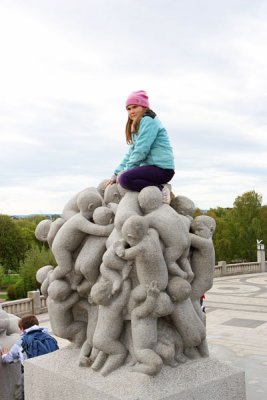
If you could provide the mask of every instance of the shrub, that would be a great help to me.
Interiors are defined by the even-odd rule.
[[[16,290],[16,289],[15,285],[9,285],[7,289],[7,292],[8,300],[13,300],[17,299]]]
[[[46,265],[56,265],[55,260],[50,250],[43,246],[41,249],[35,244],[26,254],[25,260],[22,264],[20,268],[20,277],[15,286],[16,298],[23,298],[27,297],[27,292],[32,290],[36,290],[40,286],[36,280],[36,273],[38,269]]]

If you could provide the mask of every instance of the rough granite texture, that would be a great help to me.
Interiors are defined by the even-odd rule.
[[[21,370],[19,362],[12,364],[3,364],[0,357],[0,396],[1,400],[13,400],[16,388],[16,384],[19,384],[20,380],[20,372]],[[6,312],[0,308],[0,351],[3,346],[7,346],[9,349],[20,337],[18,327],[18,318],[15,316]]]
[[[56,335],[68,339],[77,350],[66,349],[50,356],[30,361],[26,367],[26,386],[27,400],[47,398],[66,399],[158,399],[244,399],[244,374],[210,359],[206,337],[205,315],[200,306],[200,297],[212,286],[215,258],[212,236],[216,227],[215,221],[207,216],[192,217],[196,206],[191,200],[183,196],[174,197],[171,204],[164,204],[161,191],[155,186],[146,187],[140,192],[127,191],[116,184],[106,187],[104,181],[96,188],[88,188],[73,196],[63,209],[63,215],[50,234],[53,223],[41,222],[36,229],[37,238],[48,241],[57,262],[57,267],[51,271],[51,266],[45,266],[38,271],[37,276],[42,292],[46,296],[52,329]]]
[[[130,367],[126,366],[118,369],[108,376],[104,377],[90,369],[78,367],[79,350],[65,348],[53,353],[26,361],[25,366],[25,388],[26,400],[111,400],[187,400],[246,400],[244,372],[226,364],[210,358],[194,360],[174,368],[164,366],[157,376],[150,376],[130,371]]]

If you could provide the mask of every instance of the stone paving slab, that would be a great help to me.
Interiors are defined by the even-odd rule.
[[[207,310],[207,333],[210,350],[211,355],[222,361],[226,361],[244,370],[246,374],[247,400],[267,400],[267,273],[259,273],[217,278],[215,279],[213,287],[206,295],[205,305]]]

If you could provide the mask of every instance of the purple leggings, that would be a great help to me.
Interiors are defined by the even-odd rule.
[[[162,185],[170,181],[174,175],[174,170],[170,169],[164,169],[156,166],[150,165],[145,166],[135,167],[124,172],[119,176],[118,181],[121,186],[128,190],[141,192],[140,191],[144,188],[148,186],[156,186],[162,190]]]

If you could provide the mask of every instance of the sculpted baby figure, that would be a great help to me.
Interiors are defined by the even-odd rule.
[[[98,235],[90,234],[85,240],[75,262],[75,270],[78,274],[80,272],[91,285],[91,286],[96,282],[99,275],[99,269],[101,262],[103,256],[106,250],[106,245],[107,237]],[[112,210],[104,206],[100,206],[94,210],[92,218],[95,224],[101,226],[107,226],[113,223],[114,217]]]
[[[130,294],[131,284],[129,279],[125,280],[122,284],[120,292],[116,293],[116,295],[112,295],[112,283],[106,280],[101,277],[97,283],[92,287],[90,297],[95,304],[99,304],[97,323],[93,338],[93,347],[99,351],[92,365],[92,369],[97,370],[101,369],[101,374],[105,376],[122,365],[127,355],[127,350],[120,340],[121,332],[122,334],[124,320],[123,316]]]
[[[78,293],[71,290],[70,284],[65,280],[55,280],[48,286],[48,292],[47,303],[51,326],[55,335],[69,340],[79,347],[83,344],[86,338],[86,323],[79,321],[74,321],[72,310],[73,306],[80,300]]]
[[[35,230],[35,235],[38,240],[44,242],[48,242],[49,247],[51,248],[52,246],[53,241],[57,233],[62,226],[65,222],[65,218],[57,218],[57,219],[53,221],[49,219],[42,220],[37,226]]]
[[[150,227],[156,229],[165,247],[164,254],[169,273],[173,275],[177,275],[191,282],[194,276],[188,258],[189,254],[190,240],[189,233],[190,223],[189,219],[179,214],[167,204],[162,204],[162,192],[155,186],[150,186],[143,189],[139,194],[138,198],[140,206],[145,215],[145,219]]]
[[[72,271],[73,267],[73,254],[81,245],[86,236],[87,235],[104,236],[108,236],[111,232],[113,228],[113,224],[106,225],[104,226],[95,224],[88,219],[92,218],[94,210],[102,205],[102,201],[100,195],[90,191],[84,191],[78,196],[77,201],[79,212],[66,221],[57,234],[52,245],[52,250],[58,265],[50,276],[51,281],[53,280],[62,278]]]
[[[116,249],[126,245],[123,239],[112,244],[106,251],[103,257],[101,266],[100,267],[100,271],[103,277],[111,282],[112,282],[112,294],[115,294],[121,287],[123,281],[128,278],[132,268],[133,262],[131,261],[127,261],[117,255]]]
[[[193,220],[193,215],[196,209],[194,202],[190,199],[184,196],[180,195],[178,196],[177,196],[171,200],[170,206],[178,213],[185,216],[191,221]]]
[[[116,214],[114,222],[115,227],[120,233],[124,223],[130,216],[135,215],[142,215],[142,211],[140,208],[138,200],[138,192],[128,191],[124,189],[119,185],[118,184],[118,188],[120,193],[122,197],[116,211]]]
[[[101,189],[99,190],[93,187],[89,187],[74,195],[67,203],[64,207],[63,210],[62,215],[63,213],[63,218],[66,220],[70,219],[71,217],[80,212],[80,208],[78,204],[78,197],[83,194],[88,194],[92,193],[96,196],[97,196],[101,203],[100,205],[102,205],[103,200],[100,193],[101,193]]]
[[[119,185],[114,184],[110,187],[116,186],[119,191],[121,198],[119,204],[111,203],[109,205],[115,214],[114,224],[114,228],[112,232],[107,241],[107,247],[110,247],[113,243],[121,238],[121,230],[124,223],[130,216],[135,215],[143,215],[139,205],[138,200],[138,192],[128,191],[124,189]]]
[[[173,324],[182,338],[185,350],[185,354],[191,358],[195,358],[207,355],[206,342],[205,343],[206,331],[204,324],[195,309],[190,298],[191,291],[191,287],[189,283],[183,279],[175,275],[169,282],[167,290],[174,305],[174,308],[171,314],[171,317]]]
[[[50,265],[46,265],[39,269],[36,274],[36,279],[41,285],[40,291],[47,299],[48,294],[49,280],[49,276],[52,272],[54,268],[54,267]]]
[[[123,242],[117,242],[115,250],[118,256],[128,261],[133,260],[135,264],[136,271],[139,283],[144,287],[154,281],[156,281],[160,292],[167,288],[168,280],[168,272],[165,260],[162,251],[157,230],[148,228],[148,223],[144,216],[133,215],[127,219],[122,228],[122,236],[124,240],[131,247],[127,248],[123,247]]]
[[[166,347],[162,346],[162,343],[158,343],[158,333],[157,322],[159,317],[170,315],[173,309],[173,305],[168,295],[164,292],[160,292],[156,281],[152,281],[146,288],[146,296],[145,301],[131,311],[131,324],[133,347],[134,354],[138,363],[133,367],[133,371],[154,375],[161,370],[163,363],[169,356],[166,351]]]
[[[190,232],[192,252],[190,260],[194,274],[194,278],[191,284],[192,290],[191,299],[199,301],[200,297],[212,287],[215,262],[215,254],[212,236],[216,228],[216,224],[214,219],[206,215],[201,215],[194,219],[191,224],[191,228],[192,234]]]

